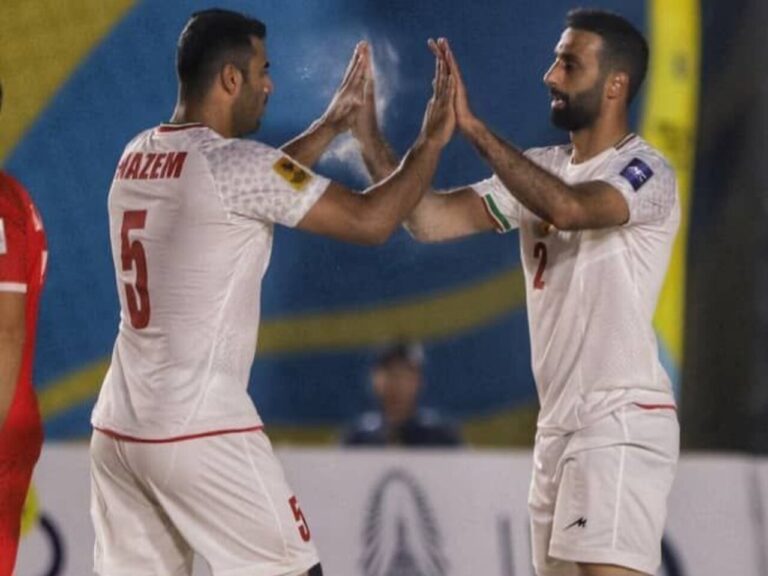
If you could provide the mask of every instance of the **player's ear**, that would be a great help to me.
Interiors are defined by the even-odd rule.
[[[242,71],[233,64],[227,62],[221,69],[219,76],[219,80],[223,89],[224,89],[227,94],[234,95],[238,92],[242,83],[243,79]]]
[[[609,75],[606,90],[606,94],[609,99],[615,99],[625,97],[627,94],[629,86],[629,77],[627,73],[622,71],[614,72]]]

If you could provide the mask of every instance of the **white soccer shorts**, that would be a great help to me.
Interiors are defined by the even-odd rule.
[[[94,559],[98,576],[174,576],[192,574],[193,553],[199,554],[209,566],[214,576],[294,576],[303,573],[319,561],[308,526],[295,497],[288,485],[266,435],[260,431],[224,434],[167,443],[147,443],[119,440],[95,430],[91,442],[91,513],[96,535]]]
[[[577,576],[577,563],[614,564],[654,575],[661,561],[661,543],[667,510],[667,498],[672,486],[679,454],[679,428],[676,412],[670,408],[627,405],[588,427],[568,435],[537,435],[534,453],[534,466],[529,497],[529,509],[531,520],[533,561],[537,576]]]

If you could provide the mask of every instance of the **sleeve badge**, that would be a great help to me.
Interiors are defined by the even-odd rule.
[[[273,166],[273,170],[282,178],[287,181],[292,188],[298,192],[303,191],[311,180],[312,177],[309,172],[287,157],[281,157]]]
[[[635,192],[637,192],[647,181],[651,179],[654,174],[651,168],[645,162],[638,158],[634,158],[623,168],[620,174],[623,178],[629,182]]]

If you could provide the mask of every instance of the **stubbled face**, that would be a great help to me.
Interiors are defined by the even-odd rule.
[[[232,113],[233,119],[233,126],[237,136],[243,136],[258,130],[270,95],[273,90],[273,85],[269,72],[269,62],[263,40],[253,37],[252,42],[254,53],[249,62],[240,91],[233,105]]]
[[[375,369],[372,376],[374,391],[380,402],[386,421],[393,424],[398,424],[409,418],[416,408],[418,394],[421,383],[421,377],[420,370],[406,361],[395,360]]]
[[[544,76],[544,81],[550,90],[551,98],[550,119],[556,127],[573,132],[588,128],[593,125],[601,113],[606,75],[600,68],[600,54],[602,47],[602,39],[595,33],[567,28],[563,33],[555,49],[555,60]]]

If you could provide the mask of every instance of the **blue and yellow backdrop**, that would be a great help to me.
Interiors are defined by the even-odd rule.
[[[109,250],[106,198],[114,168],[125,143],[138,131],[168,119],[176,98],[174,43],[189,14],[214,3],[188,0],[8,0],[0,5],[0,73],[6,93],[0,124],[0,161],[29,188],[44,217],[50,245],[49,279],[42,303],[36,364],[36,380],[49,439],[81,438],[89,435],[89,414],[108,362],[118,322],[118,306]],[[465,421],[471,438],[490,443],[509,443],[519,422],[529,422],[536,404],[531,374],[523,284],[516,236],[489,235],[435,246],[419,245],[402,232],[380,249],[354,247],[281,228],[264,288],[263,322],[250,390],[267,424],[284,431],[331,431],[371,404],[366,370],[376,345],[395,338],[421,339],[427,352],[425,403],[440,407]],[[522,147],[560,142],[566,137],[548,126],[548,95],[541,81],[571,2],[526,0],[471,3],[427,0],[221,1],[217,5],[247,12],[265,21],[275,89],[258,139],[278,147],[322,113],[342,75],[356,41],[365,38],[372,43],[378,72],[384,131],[398,151],[404,151],[416,135],[429,94],[434,61],[425,44],[428,37],[448,36],[462,65],[475,110],[500,133]],[[698,3],[693,0],[627,2],[602,0],[590,3],[620,11],[648,33],[654,51],[644,96],[632,112],[637,130],[666,152],[678,169],[683,199],[687,209],[692,166],[698,79]],[[681,361],[686,223],[680,236],[656,321],[664,363],[676,381]],[[490,174],[469,146],[457,139],[445,152],[436,182],[439,187],[467,184]],[[353,144],[342,139],[316,169],[359,188],[366,184]]]

